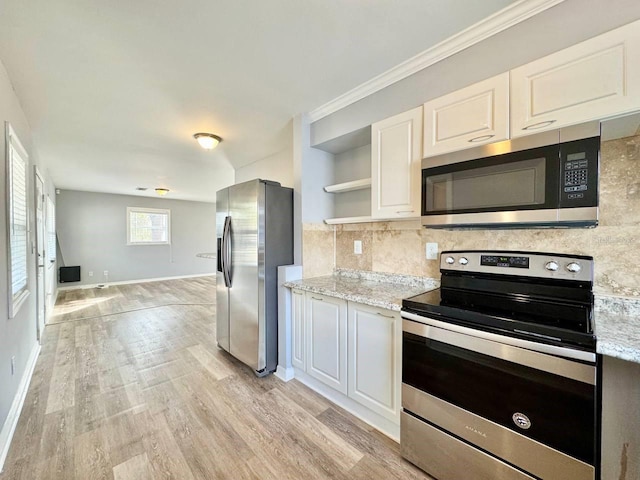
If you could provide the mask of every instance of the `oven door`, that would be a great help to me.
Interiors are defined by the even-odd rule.
[[[514,466],[539,478],[594,479],[596,474],[598,433],[596,416],[597,408],[596,366],[495,341],[495,334],[491,340],[482,337],[483,333],[456,325],[456,331],[403,319],[402,401],[406,426],[418,421],[452,435],[451,442],[468,442]],[[400,434],[403,451],[416,451],[404,441],[416,435],[409,429]],[[441,324],[445,322],[424,319],[430,323]],[[429,472],[429,465],[418,465]]]

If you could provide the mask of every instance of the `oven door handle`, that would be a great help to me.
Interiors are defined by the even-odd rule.
[[[528,349],[521,346],[515,346],[502,340],[520,340],[442,322],[419,316],[419,322],[405,319],[413,314],[406,312],[402,312],[403,319],[403,331],[425,338],[503,360],[561,376],[592,385],[596,385],[596,369],[594,365],[589,365]],[[430,322],[446,325],[444,327],[434,325]],[[486,338],[484,334],[499,338]],[[457,329],[463,329],[470,332],[462,332]],[[429,320],[429,324],[424,322]]]

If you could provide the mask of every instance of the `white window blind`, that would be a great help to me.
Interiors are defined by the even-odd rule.
[[[127,245],[136,245],[170,244],[170,210],[135,207],[127,207]]]
[[[47,197],[46,230],[47,228],[47,241],[46,254],[50,264],[52,264],[56,259],[56,232],[55,209],[55,205],[52,201],[50,197]]]
[[[8,272],[9,276],[9,283],[11,287],[9,295],[9,316],[13,318],[28,295],[28,272],[27,268],[28,252],[27,174],[28,156],[11,127],[7,124],[6,138],[7,142],[7,189],[9,193],[8,210],[9,250],[8,254],[10,267]]]

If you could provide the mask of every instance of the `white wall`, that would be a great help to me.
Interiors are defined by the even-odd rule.
[[[282,150],[276,153],[257,160],[250,164],[240,167],[235,170],[235,184],[240,183],[258,178],[268,180],[277,181],[283,186],[293,188],[294,184],[293,157],[293,119],[282,129],[281,136],[287,141],[287,146]]]
[[[196,257],[196,253],[215,252],[215,204],[158,198],[61,190],[56,203],[59,246],[66,266],[81,265],[81,282],[65,283],[60,286],[75,286],[105,282],[104,271],[108,270],[108,281],[112,282],[215,273],[216,261]],[[128,246],[126,240],[126,207],[158,208],[171,210],[171,245]],[[89,278],[90,270],[95,274]]]
[[[292,188],[294,184],[293,175],[293,159],[292,150],[290,147],[286,149],[250,164],[236,169],[235,174],[235,182],[236,184],[251,180],[258,178],[266,180],[277,181],[283,186]]]
[[[34,180],[34,165],[38,166],[40,173],[44,176],[46,193],[52,196],[54,188],[48,177],[46,167],[38,159],[37,152],[33,149],[30,128],[3,64],[0,61],[0,118],[2,130],[0,134],[0,148],[2,163],[0,170],[0,257],[0,320],[0,431],[11,421],[7,419],[21,380],[25,374],[29,357],[37,346],[36,327],[35,254],[31,251],[28,258],[28,286],[31,293],[14,318],[8,319],[7,238],[5,132],[5,122],[9,122],[29,154],[28,175],[28,206],[30,218],[30,241],[35,241],[34,208],[33,184]],[[10,363],[12,357],[15,357],[15,374],[11,374]],[[0,440],[0,455],[4,446]]]

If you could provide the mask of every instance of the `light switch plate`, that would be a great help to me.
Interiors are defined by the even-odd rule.
[[[431,260],[436,260],[438,257],[438,244],[436,243],[426,243],[426,259]]]
[[[356,255],[362,254],[362,241],[360,240],[355,240],[354,243],[354,254],[358,254]]]

